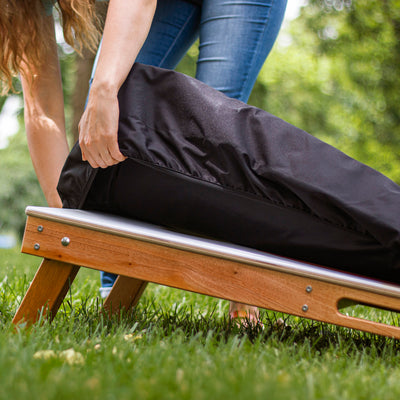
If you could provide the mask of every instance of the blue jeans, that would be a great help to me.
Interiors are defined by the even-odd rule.
[[[287,0],[203,0],[202,7],[183,0],[159,0],[153,22],[148,36],[136,60],[138,62],[170,69],[174,69],[194,42],[199,38],[199,54],[197,62],[196,78],[231,97],[247,102],[259,72],[277,37],[285,12]],[[117,275],[101,272],[101,287],[109,287],[113,285]],[[95,62],[93,70],[97,67]]]

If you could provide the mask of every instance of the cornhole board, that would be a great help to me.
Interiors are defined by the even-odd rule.
[[[42,262],[13,320],[14,324],[35,322],[43,314],[54,317],[80,267],[85,267],[117,274],[118,278],[103,306],[106,312],[117,313],[123,308],[128,309],[137,303],[146,286],[150,282],[252,305],[267,309],[400,339],[400,327],[349,316],[339,311],[350,304],[362,304],[400,313],[400,286],[377,281],[313,265],[226,243],[171,231],[164,228],[129,219],[89,211],[40,207],[27,207],[27,221],[22,247],[22,252],[43,257]]]

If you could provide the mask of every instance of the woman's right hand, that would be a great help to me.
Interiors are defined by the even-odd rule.
[[[91,89],[87,106],[83,114],[79,124],[79,142],[82,153],[82,160],[87,161],[94,168],[105,168],[117,164],[127,158],[119,151],[118,142],[118,130],[119,106],[117,96],[117,92],[109,89],[100,88],[93,85]]]

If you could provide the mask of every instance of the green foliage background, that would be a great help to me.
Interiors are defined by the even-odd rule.
[[[0,169],[1,173],[0,184],[0,234],[4,231],[14,231],[21,239],[23,232],[25,220],[24,210],[27,205],[45,205],[45,201],[39,185],[34,171],[32,167],[25,136],[21,133],[12,137],[8,147],[0,150]]]
[[[400,184],[400,103],[399,99],[400,53],[400,0],[309,0],[301,10],[299,17],[291,22],[281,34],[289,39],[275,46],[264,66],[251,96],[249,103],[272,113],[326,141],[355,158],[380,171]],[[27,151],[21,122],[21,132],[11,140],[8,147],[0,151],[0,230],[9,229],[21,232],[24,221],[23,209],[29,204],[45,204],[33,172]],[[71,117],[71,96],[74,86],[74,56],[64,54],[60,48],[65,94],[67,125]],[[194,76],[198,45],[194,45],[177,70]],[[5,101],[0,98],[0,109]]]
[[[259,78],[266,94],[259,105],[263,108],[302,128],[337,147],[357,159],[377,169],[395,181],[400,182],[399,156],[400,144],[400,109],[399,105],[400,49],[400,1],[380,0],[310,0],[307,6],[302,8],[300,16],[290,24],[289,31],[293,42],[286,48],[276,49],[268,60]]]

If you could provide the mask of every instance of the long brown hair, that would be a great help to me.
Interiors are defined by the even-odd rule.
[[[42,0],[29,1],[25,0],[0,0],[0,95],[8,93],[13,88],[12,81],[13,77],[22,72],[22,65],[26,64],[30,69],[35,69],[41,65],[46,44],[51,33],[43,22],[45,11]],[[100,34],[100,27],[95,8],[95,0],[58,0],[57,8],[61,18],[65,41],[79,52],[85,47],[95,52]]]

